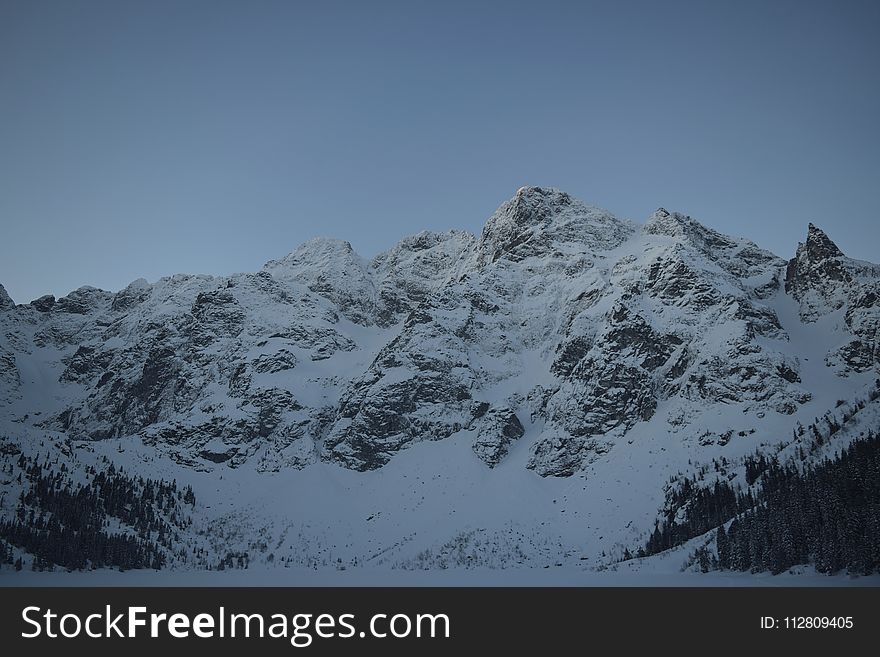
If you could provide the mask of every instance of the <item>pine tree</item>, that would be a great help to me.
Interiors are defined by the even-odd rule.
[[[718,527],[716,534],[716,546],[718,554],[718,558],[719,568],[726,569],[730,568],[730,548],[726,532],[723,524]]]

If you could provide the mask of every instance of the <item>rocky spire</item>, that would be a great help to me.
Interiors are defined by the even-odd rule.
[[[812,289],[824,294],[830,290],[850,281],[851,277],[842,261],[845,257],[843,253],[821,229],[810,223],[807,229],[807,241],[799,243],[795,257],[789,261],[785,274],[785,290],[799,300],[807,290]]]
[[[5,310],[14,307],[15,305],[13,301],[8,294],[6,290],[2,284],[0,284],[0,310]]]
[[[807,239],[804,245],[804,250],[808,258],[813,261],[817,261],[829,258],[836,258],[844,255],[834,242],[819,228],[809,222]]]
[[[810,321],[821,315],[819,305],[824,305],[833,310],[842,306],[845,296],[844,289],[853,279],[846,264],[847,258],[831,239],[821,230],[810,222],[806,242],[798,244],[795,257],[789,261],[786,271],[785,291],[802,303],[801,318]],[[816,305],[817,299],[823,299],[823,304]]]

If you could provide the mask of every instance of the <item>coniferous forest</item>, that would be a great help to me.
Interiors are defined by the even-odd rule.
[[[813,464],[793,461],[782,466],[773,458],[758,455],[747,457],[745,464],[749,485],[760,476],[760,486],[744,493],[720,479],[710,486],[702,486],[693,479],[686,479],[668,494],[667,516],[656,525],[646,544],[638,553],[639,557],[659,553],[718,527],[716,535],[717,558],[711,557],[705,547],[698,548],[695,556],[704,571],[712,567],[742,571],[780,573],[795,565],[812,564],[818,572],[833,573],[846,570],[852,573],[868,574],[880,571],[880,436],[871,431],[835,456]]]
[[[627,549],[623,560],[657,554],[716,529],[717,555],[707,550],[708,543],[697,548],[685,565],[699,563],[701,571],[717,568],[744,571],[779,573],[795,565],[812,564],[819,572],[832,573],[846,570],[852,573],[880,573],[880,438],[874,430],[859,433],[859,438],[834,456],[817,460],[838,433],[855,419],[868,403],[880,399],[880,378],[866,397],[842,408],[840,417],[830,412],[807,427],[798,424],[789,444],[793,451],[783,462],[758,450],[741,460],[746,487],[738,483],[726,458],[714,459],[691,475],[671,479],[663,510],[645,544],[634,555]],[[714,481],[705,481],[714,468]]]
[[[62,470],[54,469],[47,458],[42,464],[21,454],[16,465],[25,478],[14,518],[0,520],[0,543],[5,561],[12,563],[12,545],[34,556],[30,567],[35,570],[49,570],[60,567],[70,570],[110,567],[121,569],[162,568],[166,563],[166,551],[171,551],[178,538],[175,530],[184,528],[191,522],[184,508],[195,506],[195,497],[190,487],[180,491],[176,483],[130,476],[111,465],[100,472],[91,467],[86,485],[71,482]],[[17,569],[23,568],[20,557],[13,563]]]
[[[799,564],[812,564],[819,572],[832,573],[845,569],[852,573],[869,574],[880,570],[880,438],[871,431],[866,438],[855,441],[838,456],[800,470],[792,464],[784,467],[772,463],[763,476],[763,487],[755,507],[736,517],[726,530],[720,525],[717,534],[718,563],[721,568],[744,571],[769,571],[775,574]]]
[[[755,500],[751,492],[743,494],[729,485],[726,481],[718,480],[710,487],[701,486],[692,479],[684,479],[680,487],[669,493],[669,509],[664,520],[656,525],[644,548],[640,549],[637,556],[641,557],[656,554],[681,544],[718,526],[741,512],[754,506]],[[683,509],[683,518],[679,518],[677,513],[679,509]]]

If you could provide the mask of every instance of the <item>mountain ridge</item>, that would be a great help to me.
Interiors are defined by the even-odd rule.
[[[259,452],[267,463],[303,466],[319,458],[357,469],[381,468],[395,452],[423,440],[438,440],[464,430],[475,432],[475,452],[493,467],[522,434],[523,421],[544,423],[545,437],[534,445],[529,467],[544,475],[571,476],[639,422],[649,420],[663,401],[737,403],[790,415],[812,395],[799,385],[798,362],[774,344],[788,339],[768,299],[781,286],[799,302],[801,318],[808,322],[847,305],[846,324],[854,338],[825,359],[846,371],[865,371],[878,362],[875,280],[852,286],[875,270],[847,258],[821,230],[809,223],[807,239],[788,263],[751,242],[718,233],[686,215],[658,208],[643,225],[620,219],[554,188],[522,187],[490,217],[478,238],[462,231],[417,233],[370,260],[358,256],[348,241],[324,238],[309,240],[280,260],[270,260],[259,272],[221,277],[177,274],[151,284],[139,279],[115,294],[85,286],[60,299],[48,295],[23,306],[3,305],[31,325],[51,320],[31,338],[38,347],[71,345],[89,336],[105,346],[82,343],[59,361],[61,383],[84,385],[88,393],[40,423],[91,440],[137,433],[160,446],[205,443],[181,460],[237,465]],[[309,381],[332,391],[304,406],[297,397],[309,396],[281,376],[305,370],[303,363],[338,359],[348,353],[359,370],[322,373]],[[15,349],[0,344],[6,354],[5,377],[14,396],[18,374]],[[542,372],[526,371],[524,354],[541,365]],[[115,339],[128,344],[122,349],[107,348]],[[219,431],[223,450],[204,447],[216,443]],[[534,377],[534,386],[523,385],[523,375]],[[296,454],[287,460],[272,451]]]
[[[110,467],[192,488],[195,498],[174,534],[151,544],[160,562],[175,568],[255,563],[319,568],[368,564],[407,568],[556,566],[603,568],[643,547],[657,521],[675,526],[680,482],[713,475],[750,491],[756,454],[816,460],[876,427],[880,412],[877,389],[880,274],[876,265],[848,258],[814,225],[791,260],[785,260],[744,239],[723,235],[682,214],[660,208],[643,224],[634,224],[551,188],[524,188],[491,215],[479,236],[460,231],[416,233],[371,259],[362,258],[343,240],[315,239],[255,272],[220,276],[178,274],[150,283],[140,278],[115,293],[84,286],[57,300],[49,294],[29,304],[0,303],[0,464],[0,494],[21,500],[38,465],[76,489]],[[804,451],[804,426],[827,441]],[[24,512],[0,505],[2,519]]]

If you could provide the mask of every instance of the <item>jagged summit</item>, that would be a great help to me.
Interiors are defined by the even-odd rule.
[[[264,269],[270,269],[282,266],[295,267],[304,264],[321,264],[329,259],[342,258],[346,259],[359,258],[350,242],[342,239],[323,237],[315,237],[304,242],[291,252],[282,258],[269,261],[264,265]]]
[[[760,248],[749,240],[729,236],[706,226],[688,215],[676,212],[671,212],[661,206],[652,214],[642,228],[644,234],[672,238],[685,248],[694,251],[720,267],[739,277],[746,278],[759,275],[768,265],[781,266],[785,262],[772,253]]]
[[[9,308],[13,308],[15,304],[7,292],[4,286],[0,283],[0,310],[4,310]]]
[[[524,228],[530,226],[546,226],[555,218],[559,216],[574,203],[583,204],[566,193],[554,188],[546,188],[527,186],[519,188],[513,197],[501,205],[494,215],[488,220],[483,232],[492,231],[496,224],[502,224]]]
[[[266,263],[262,269],[278,281],[300,284],[335,303],[349,319],[357,323],[370,324],[375,311],[376,295],[375,284],[369,272],[369,263],[356,252],[348,241],[328,238],[315,238],[304,243],[284,258]]]
[[[807,238],[803,246],[808,257],[812,260],[840,257],[844,255],[834,242],[828,237],[826,233],[812,223],[809,223]]]
[[[528,257],[560,253],[573,249],[577,251],[605,251],[616,247],[636,231],[633,223],[618,218],[604,210],[587,204],[558,189],[538,187],[521,187],[513,198],[503,203],[487,221],[479,237],[477,263],[481,267],[502,259],[516,262]]]
[[[112,293],[90,286],[83,286],[71,292],[66,296],[57,300],[56,310],[73,314],[78,314],[85,315],[101,307],[112,300],[114,296]]]
[[[29,305],[34,309],[40,312],[48,312],[52,310],[56,303],[56,299],[54,295],[50,294],[47,294],[31,301]]]
[[[443,232],[426,230],[404,237],[390,249],[377,256],[374,260],[381,260],[387,258],[389,254],[402,251],[415,252],[431,248],[447,240],[461,239],[472,240],[473,236],[469,232],[453,229]]]
[[[845,286],[852,281],[852,263],[826,234],[811,222],[808,226],[806,241],[798,244],[795,257],[790,260],[786,270],[785,289],[802,303],[802,317],[813,319],[824,313],[823,306],[832,310],[838,308],[843,304],[846,293]]]
[[[663,235],[674,237],[678,237],[687,236],[689,232],[695,229],[705,229],[702,225],[690,218],[692,217],[676,212],[671,212],[664,207],[660,207],[652,213],[644,226],[644,231],[650,234]]]
[[[829,365],[842,366],[852,371],[869,371],[877,367],[880,362],[880,266],[848,258],[821,229],[810,222],[806,241],[799,244],[795,256],[788,263],[785,276],[785,291],[798,302],[800,318],[806,322],[815,322],[832,313],[843,310],[842,319],[850,335],[843,346],[828,355],[826,360]]]
[[[663,235],[671,237],[688,239],[697,244],[704,245],[714,248],[732,248],[744,241],[723,234],[704,225],[690,216],[677,212],[671,212],[661,206],[650,216],[643,229],[646,233],[656,235]]]

